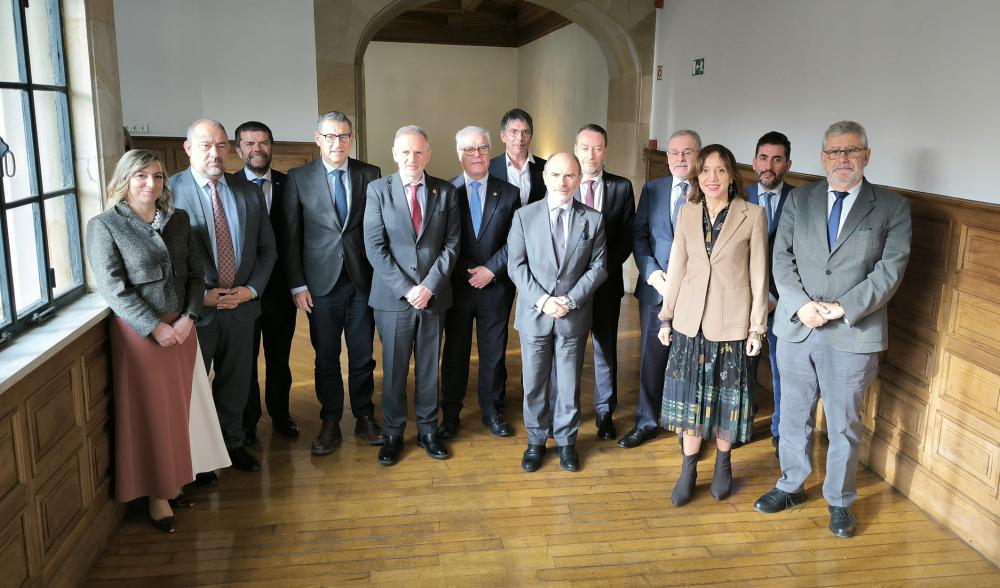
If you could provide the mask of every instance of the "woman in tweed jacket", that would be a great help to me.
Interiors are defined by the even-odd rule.
[[[109,209],[88,222],[87,253],[97,287],[115,314],[110,326],[114,378],[116,465],[116,498],[123,502],[148,496],[150,518],[155,527],[168,533],[174,530],[173,506],[192,506],[181,494],[182,486],[192,481],[196,473],[229,465],[193,325],[201,309],[204,286],[200,255],[185,211],[172,209],[170,192],[165,185],[165,166],[157,153],[147,150],[132,150],[122,157],[108,186]]]

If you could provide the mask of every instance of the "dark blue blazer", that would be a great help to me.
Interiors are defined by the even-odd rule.
[[[634,192],[631,182],[626,178],[603,171],[604,199],[601,213],[605,222],[607,258],[607,279],[598,289],[594,297],[620,298],[624,295],[623,264],[633,252],[633,227],[635,214],[635,201]],[[581,189],[576,190],[575,198],[582,202]]]
[[[477,303],[484,306],[511,306],[516,291],[507,273],[507,240],[514,214],[521,205],[519,189],[500,177],[489,174],[485,188],[481,193],[483,205],[483,215],[478,238],[474,233],[466,185],[463,174],[451,180],[456,189],[461,221],[461,237],[457,263],[452,275],[452,289],[456,305]],[[483,265],[495,275],[494,281],[481,289],[474,288],[468,284],[469,275],[467,270]]]
[[[788,194],[795,188],[786,182],[783,184],[773,218],[768,229],[769,253],[768,257],[770,278],[769,283],[769,290],[776,300],[778,296],[777,288],[770,270],[772,263],[771,259],[773,254],[774,241],[782,210]],[[755,182],[746,188],[745,192],[748,200],[751,204],[759,205],[758,198],[758,189],[759,183]]]
[[[649,276],[657,270],[667,271],[670,252],[674,236],[673,228],[670,221],[670,203],[672,187],[672,175],[646,182],[641,192],[634,220],[632,234],[633,252],[639,275],[634,295],[642,304],[662,305],[662,298],[656,290],[647,283]]]
[[[546,160],[541,158],[533,154],[534,162],[528,162],[531,185],[529,196],[528,203],[532,203],[545,198],[546,190],[544,183],[543,172]],[[506,159],[506,153],[502,154],[491,159],[489,169],[489,175],[506,181],[508,177]]]

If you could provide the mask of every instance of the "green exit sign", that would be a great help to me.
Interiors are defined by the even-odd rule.
[[[705,71],[705,59],[703,58],[693,59],[692,70],[692,76],[696,76],[703,75]]]

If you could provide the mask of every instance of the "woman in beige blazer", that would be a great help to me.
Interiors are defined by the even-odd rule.
[[[659,317],[662,322],[659,338],[664,345],[672,345],[668,361],[660,422],[665,429],[683,432],[683,462],[681,474],[671,496],[674,506],[686,505],[693,493],[697,474],[696,467],[702,439],[715,439],[718,448],[711,491],[717,501],[728,497],[732,481],[730,453],[733,442],[747,442],[752,431],[751,396],[753,380],[748,357],[759,354],[766,329],[768,282],[768,249],[767,224],[764,209],[744,200],[734,156],[726,147],[717,144],[704,147],[694,160],[688,202],[679,209],[668,267],[666,293]]]

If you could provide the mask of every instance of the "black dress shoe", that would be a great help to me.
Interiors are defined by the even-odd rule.
[[[400,454],[403,448],[403,437],[400,435],[388,435],[378,453],[378,459],[381,464],[387,466],[391,466],[398,462]]]
[[[436,431],[436,433],[439,439],[452,439],[457,436],[459,428],[459,420],[457,419],[444,418],[439,425]]]
[[[378,446],[384,444],[385,440],[385,436],[380,427],[376,419],[371,415],[365,415],[356,419],[356,425],[354,435],[372,446]]]
[[[284,416],[286,417],[272,418],[272,423],[275,430],[282,436],[289,439],[294,439],[298,438],[300,434],[300,430],[295,420],[290,416]]]
[[[639,428],[637,425],[617,442],[620,447],[628,449],[637,447],[643,443],[656,437],[656,428]]]
[[[574,445],[568,445],[564,446],[557,446],[556,449],[559,456],[560,463],[560,467],[565,470],[572,472],[578,471],[580,467],[580,461]]]
[[[805,501],[805,495],[803,491],[790,493],[774,488],[756,501],[754,505],[754,509],[759,512],[768,513],[774,513],[800,505]]]
[[[244,446],[250,446],[256,444],[258,440],[256,430],[256,426],[249,426],[244,428]]]
[[[836,537],[846,538],[852,537],[855,533],[856,525],[855,520],[848,507],[827,506],[830,514],[830,521],[829,528]]]
[[[325,455],[331,453],[339,447],[342,441],[342,434],[340,429],[339,422],[332,419],[328,419],[323,421],[320,432],[312,443],[310,452],[314,455]]]
[[[194,501],[187,496],[182,492],[174,498],[168,500],[169,505],[173,508],[191,508],[195,505]]]
[[[522,469],[526,472],[532,472],[536,471],[540,468],[542,460],[546,451],[546,446],[543,444],[529,444],[522,457]]]
[[[614,426],[612,417],[610,412],[604,411],[600,411],[596,417],[597,435],[600,440],[613,440],[617,435],[616,430]]]
[[[446,447],[440,441],[435,433],[430,433],[418,435],[417,446],[426,450],[427,455],[435,459],[442,460],[449,458],[449,453]]]
[[[257,459],[242,446],[228,451],[233,467],[241,471],[248,472],[256,472],[260,470],[260,465]]]
[[[204,487],[213,487],[217,485],[218,481],[218,475],[214,470],[209,472],[196,473],[195,479],[191,484],[195,486]]]
[[[503,419],[502,414],[497,413],[488,417],[484,416],[482,419],[482,423],[489,428],[491,433],[495,436],[502,437],[507,437],[512,435],[512,431],[508,424]]]
[[[169,534],[175,532],[175,520],[173,516],[170,516],[159,519],[154,519],[150,516],[150,521],[153,527],[161,531]]]

